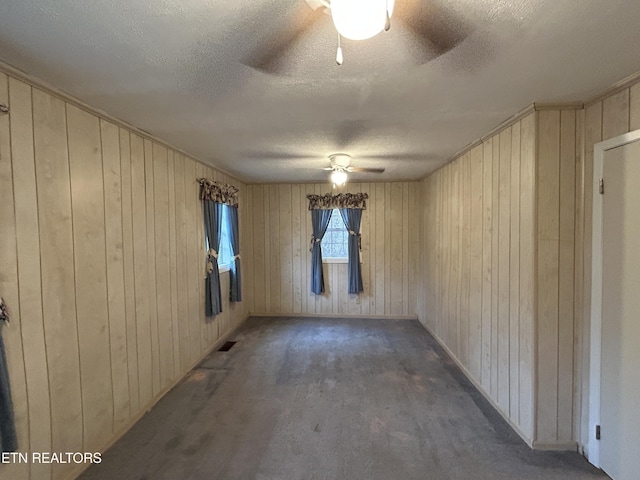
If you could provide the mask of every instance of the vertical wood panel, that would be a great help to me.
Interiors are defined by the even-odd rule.
[[[188,217],[185,194],[185,160],[183,154],[177,154],[175,160],[175,171],[176,223],[177,277],[178,290],[177,292],[179,332],[180,336],[180,366],[181,372],[190,366],[191,354],[191,335],[189,317],[189,311],[188,278],[188,246],[187,239]]]
[[[519,306],[520,292],[519,288],[520,280],[520,200],[521,180],[520,176],[521,156],[521,121],[512,127],[511,146],[510,173],[510,214],[509,223],[510,233],[509,286],[509,382],[510,398],[509,402],[510,416],[520,422],[519,408],[520,404],[519,397],[520,393],[519,364],[520,351],[519,346],[519,323],[520,319]]]
[[[243,317],[253,310],[254,273],[253,269],[255,264],[253,256],[253,249],[250,245],[254,236],[254,229],[253,211],[252,207],[253,203],[253,199],[252,192],[249,186],[245,186],[240,193],[241,201],[239,215],[241,215],[239,228],[241,229],[240,236],[240,246],[242,277],[242,295]],[[243,320],[239,318],[238,322]]]
[[[306,196],[308,192],[305,185],[300,187],[300,206],[301,230],[303,234],[301,241],[301,273],[302,277],[301,282],[302,290],[301,312],[305,312],[309,311],[310,301],[310,277],[309,273],[310,255],[310,216],[308,210],[308,203]]]
[[[77,309],[84,433],[84,447],[89,451],[97,451],[113,432],[113,390],[111,381],[105,381],[103,375],[111,379],[111,355],[109,347],[109,326],[106,271],[105,223],[100,130],[99,121],[96,117],[73,106],[67,105],[69,157],[73,224],[76,305]]]
[[[460,235],[461,241],[460,279],[461,283],[460,292],[459,310],[460,326],[460,360],[466,368],[469,368],[469,338],[470,324],[469,319],[470,277],[471,273],[470,264],[470,228],[471,224],[470,211],[470,203],[471,199],[470,184],[471,153],[467,152],[462,160],[461,182],[460,195],[462,201],[460,209],[461,213],[461,231]]]
[[[386,256],[390,269],[386,270],[391,274],[386,275],[389,287],[389,297],[390,303],[388,313],[397,315],[402,313],[402,302],[403,298],[402,277],[403,272],[402,257],[402,184],[398,183],[393,183],[389,186],[388,193],[391,207],[389,217],[389,225],[386,229],[386,235],[389,239],[387,246]]]
[[[387,313],[385,309],[386,300],[385,295],[385,274],[387,265],[385,261],[385,227],[385,185],[378,182],[375,186],[374,202],[370,202],[375,204],[376,226],[375,239],[376,251],[375,255],[376,259],[375,276],[375,314],[380,315]]]
[[[405,183],[402,183],[402,229],[401,233],[402,243],[402,257],[401,262],[403,268],[402,273],[402,315],[408,315],[409,311],[409,264],[409,218],[408,214],[409,202],[409,184]]]
[[[437,228],[434,235],[435,251],[434,259],[435,267],[435,276],[432,296],[431,297],[432,303],[430,320],[432,331],[436,331],[438,319],[440,316],[442,299],[444,275],[442,266],[443,256],[442,240],[444,236],[443,228]],[[434,193],[436,197],[434,204],[435,216],[435,224],[439,227],[443,224],[444,216],[443,218],[442,169],[434,175],[432,187],[430,191]]]
[[[499,182],[498,193],[499,197],[498,248],[498,362],[498,403],[504,411],[509,412],[510,408],[510,264],[510,255],[511,207],[510,203],[511,195],[511,158],[512,128],[508,127],[499,134],[500,140],[499,165]]]
[[[269,271],[270,277],[270,289],[269,300],[272,307],[272,311],[278,313],[282,311],[281,304],[281,294],[283,278],[281,274],[281,264],[280,223],[280,216],[279,193],[277,185],[272,185],[268,187],[269,193],[269,210],[270,226],[269,230],[270,240],[270,248],[267,250],[270,261],[270,267]]]
[[[166,148],[154,144],[152,148],[153,154],[153,175],[154,192],[152,202],[152,206],[154,214],[154,231],[153,235],[155,247],[155,259],[156,291],[155,302],[157,306],[156,320],[157,324],[160,390],[168,386],[173,376],[173,343],[171,295],[169,221],[168,161]]]
[[[178,290],[181,288],[177,281],[177,263],[178,259],[177,246],[176,191],[176,182],[175,177],[177,154],[170,150],[168,152],[168,198],[169,220],[169,249],[171,304],[171,321],[173,364],[172,380],[176,378],[181,372],[181,353],[180,351],[182,335],[180,331],[180,326],[178,310]]]
[[[459,179],[460,161],[452,163],[448,166],[449,176],[449,190],[448,194],[449,204],[449,220],[451,225],[448,242],[451,247],[449,261],[449,271],[448,320],[448,337],[451,347],[456,355],[460,356],[459,320],[457,307],[459,304],[458,276],[459,278],[459,232],[460,228],[459,215],[459,202],[460,198],[459,187]]]
[[[520,294],[519,305],[519,407],[520,425],[523,432],[532,439],[534,434],[534,367],[535,315],[535,274],[536,270],[535,261],[535,229],[536,225],[535,212],[535,175],[536,153],[536,113],[528,116],[521,121],[520,201],[520,233],[519,288]]]
[[[443,170],[440,186],[442,190],[443,199],[442,206],[442,241],[441,245],[442,251],[442,263],[441,272],[442,276],[441,291],[442,298],[440,306],[442,313],[438,323],[438,333],[447,343],[453,347],[449,334],[449,298],[451,294],[450,286],[451,284],[451,184],[451,165],[447,165]]]
[[[71,206],[71,193],[67,144],[67,134],[64,102],[38,89],[33,89],[33,125],[37,186],[39,233],[46,242],[40,242],[42,297],[50,391],[51,419],[51,451],[75,451],[83,445],[83,417],[80,387],[80,368],[75,299],[75,284]],[[55,478],[61,478],[68,472],[68,468],[54,468]]]
[[[280,250],[281,280],[281,292],[280,294],[282,311],[289,312],[293,312],[293,263],[292,259],[293,251],[293,239],[294,235],[286,235],[280,235],[279,250]],[[278,188],[278,198],[276,204],[279,211],[279,232],[292,232],[292,192],[291,185],[280,185]]]
[[[489,392],[491,388],[492,359],[491,354],[492,326],[491,320],[492,312],[492,227],[493,223],[492,219],[493,151],[493,143],[490,138],[484,145],[483,156],[483,256],[482,313],[482,373],[481,380],[483,387]]]
[[[471,268],[469,310],[469,370],[476,379],[482,379],[482,296],[483,274],[482,268],[483,252],[482,242],[483,236],[482,223],[483,188],[483,146],[478,146],[471,151],[471,210],[470,215],[471,229],[470,233],[471,241]]]
[[[576,111],[575,173],[575,233],[575,246],[574,257],[575,261],[574,276],[574,294],[575,298],[574,325],[575,344],[574,351],[574,382],[575,382],[573,403],[574,407],[574,427],[573,438],[578,441],[580,445],[585,445],[582,441],[582,419],[585,413],[582,403],[583,396],[588,396],[583,393],[583,379],[587,370],[583,359],[584,343],[584,328],[583,317],[586,307],[583,303],[583,296],[584,280],[583,276],[584,236],[584,207],[583,203],[584,193],[584,110]]]
[[[559,259],[559,292],[558,317],[559,321],[558,336],[558,423],[557,438],[559,442],[570,442],[573,437],[573,432],[574,338],[574,289],[575,209],[576,115],[574,110],[561,111],[560,152],[560,178]]]
[[[392,265],[392,231],[394,228],[393,224],[397,219],[394,214],[394,203],[392,199],[392,184],[386,183],[383,185],[384,197],[382,208],[384,214],[384,218],[388,218],[388,224],[384,223],[385,227],[381,229],[383,233],[384,242],[381,247],[384,253],[384,269],[385,275],[383,275],[384,283],[384,314],[391,314],[393,306],[392,301]]]
[[[537,437],[546,441],[555,441],[557,437],[557,412],[558,400],[557,396],[558,374],[558,291],[559,239],[559,219],[558,214],[560,206],[559,190],[560,162],[560,113],[556,111],[539,111],[538,142],[539,146],[537,190],[537,247],[538,251],[537,270],[537,347],[538,365],[537,394],[538,401],[537,430]]]
[[[125,424],[130,415],[130,405],[127,336],[127,329],[125,307],[123,239],[122,197],[122,179],[120,149],[120,137],[118,127],[109,122],[101,121],[100,126],[102,145],[103,180],[104,186],[104,226],[106,253],[108,313],[109,334],[113,393],[113,426],[116,431]]]
[[[370,183],[366,192],[371,196],[367,202],[367,213],[366,213],[369,225],[368,244],[369,271],[368,302],[368,312],[371,314],[375,314],[376,305],[375,301],[376,295],[376,266],[378,262],[376,255],[376,236],[377,228],[376,205],[374,199],[371,195],[375,190],[375,183]]]
[[[152,349],[149,307],[150,298],[148,293],[149,289],[147,259],[147,237],[146,202],[145,189],[140,187],[145,185],[145,172],[143,139],[136,135],[130,135],[130,142],[132,225],[135,298],[135,309],[137,350],[139,403],[141,407],[146,405],[153,398],[152,383]]]
[[[119,129],[121,185],[122,211],[123,255],[125,307],[126,327],[127,361],[130,406],[130,416],[140,408],[139,390],[138,359],[136,321],[135,276],[134,261],[133,238],[132,201],[130,134],[127,130]]]
[[[492,273],[491,280],[491,359],[492,363],[491,376],[491,395],[496,402],[498,398],[498,374],[500,369],[499,365],[498,348],[499,322],[498,324],[499,282],[499,263],[500,257],[499,242],[500,238],[499,233],[500,209],[499,201],[500,199],[500,134],[493,137],[492,180],[492,216],[491,239],[491,269]]]
[[[302,301],[304,280],[301,273],[303,269],[302,260],[303,257],[302,252],[305,246],[305,239],[300,235],[293,235],[292,242],[292,253],[293,295],[293,312],[298,313],[302,311]],[[291,227],[293,232],[299,232],[303,231],[301,222],[305,220],[301,215],[301,185],[292,185],[291,189],[292,223]]]
[[[423,213],[420,207],[420,183],[416,182],[411,182],[408,186],[408,203],[406,207],[406,214],[408,218],[408,229],[407,233],[408,251],[407,261],[408,273],[408,299],[407,314],[417,314],[418,288],[418,275],[421,270],[420,267],[421,262],[420,257],[419,239],[421,222],[420,218]],[[363,220],[363,235],[369,236],[368,223],[368,217],[365,213]],[[365,304],[363,302],[363,315],[369,312],[364,310]],[[368,264],[366,270],[368,279]],[[368,247],[367,249],[367,263],[368,261]]]
[[[151,335],[152,381],[152,395],[154,396],[159,392],[161,387],[160,372],[160,358],[158,326],[158,319],[156,263],[156,242],[154,192],[154,170],[153,145],[150,140],[145,139],[143,143],[144,145],[144,165],[146,193],[146,213],[147,265],[148,273],[147,277],[148,283],[147,287],[149,323]]]
[[[270,212],[270,186],[266,185],[263,188],[262,200],[264,224],[264,245],[263,249],[264,253],[264,277],[263,281],[265,286],[265,296],[264,307],[266,312],[275,311],[272,307],[271,299],[272,295],[271,291],[271,287],[273,283],[272,276],[272,270],[273,254],[271,246],[271,231],[274,227]]]
[[[254,262],[254,289],[253,296],[254,298],[255,312],[266,312],[266,286],[268,282],[265,282],[265,258],[266,254],[265,241],[265,225],[264,202],[263,187],[255,184],[252,188],[254,231],[252,246]],[[307,287],[304,292],[308,291]]]

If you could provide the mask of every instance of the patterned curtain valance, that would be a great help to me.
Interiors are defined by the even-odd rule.
[[[368,193],[341,193],[334,196],[328,193],[324,195],[308,194],[307,197],[309,201],[309,210],[322,209],[348,208],[357,209],[366,209],[366,201],[368,198]]]
[[[238,207],[238,188],[232,185],[224,184],[204,178],[197,179],[201,187],[200,194],[201,200],[211,200],[217,203]]]

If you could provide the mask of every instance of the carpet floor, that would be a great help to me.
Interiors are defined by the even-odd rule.
[[[277,318],[249,318],[230,340],[238,342],[228,352],[213,352],[106,453],[101,464],[93,464],[80,478],[84,480],[112,480],[317,479],[374,480],[378,479],[491,480],[537,479],[553,480],[608,479],[577,453],[531,451],[467,379],[418,321],[365,319]]]

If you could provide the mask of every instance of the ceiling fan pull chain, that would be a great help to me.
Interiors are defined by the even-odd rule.
[[[388,0],[386,0],[386,12],[385,25],[384,29],[385,31],[389,31],[391,26],[390,22],[389,9]]]
[[[341,46],[341,37],[339,33],[338,34],[338,42],[336,58],[336,62],[338,65],[342,65],[343,61],[343,54]]]

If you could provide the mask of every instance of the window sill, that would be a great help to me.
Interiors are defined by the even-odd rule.
[[[223,273],[231,271],[230,270],[230,265],[220,265],[219,268],[219,273]]]
[[[348,258],[333,257],[329,257],[327,258],[323,258],[323,263],[332,264],[347,264],[348,262]]]

